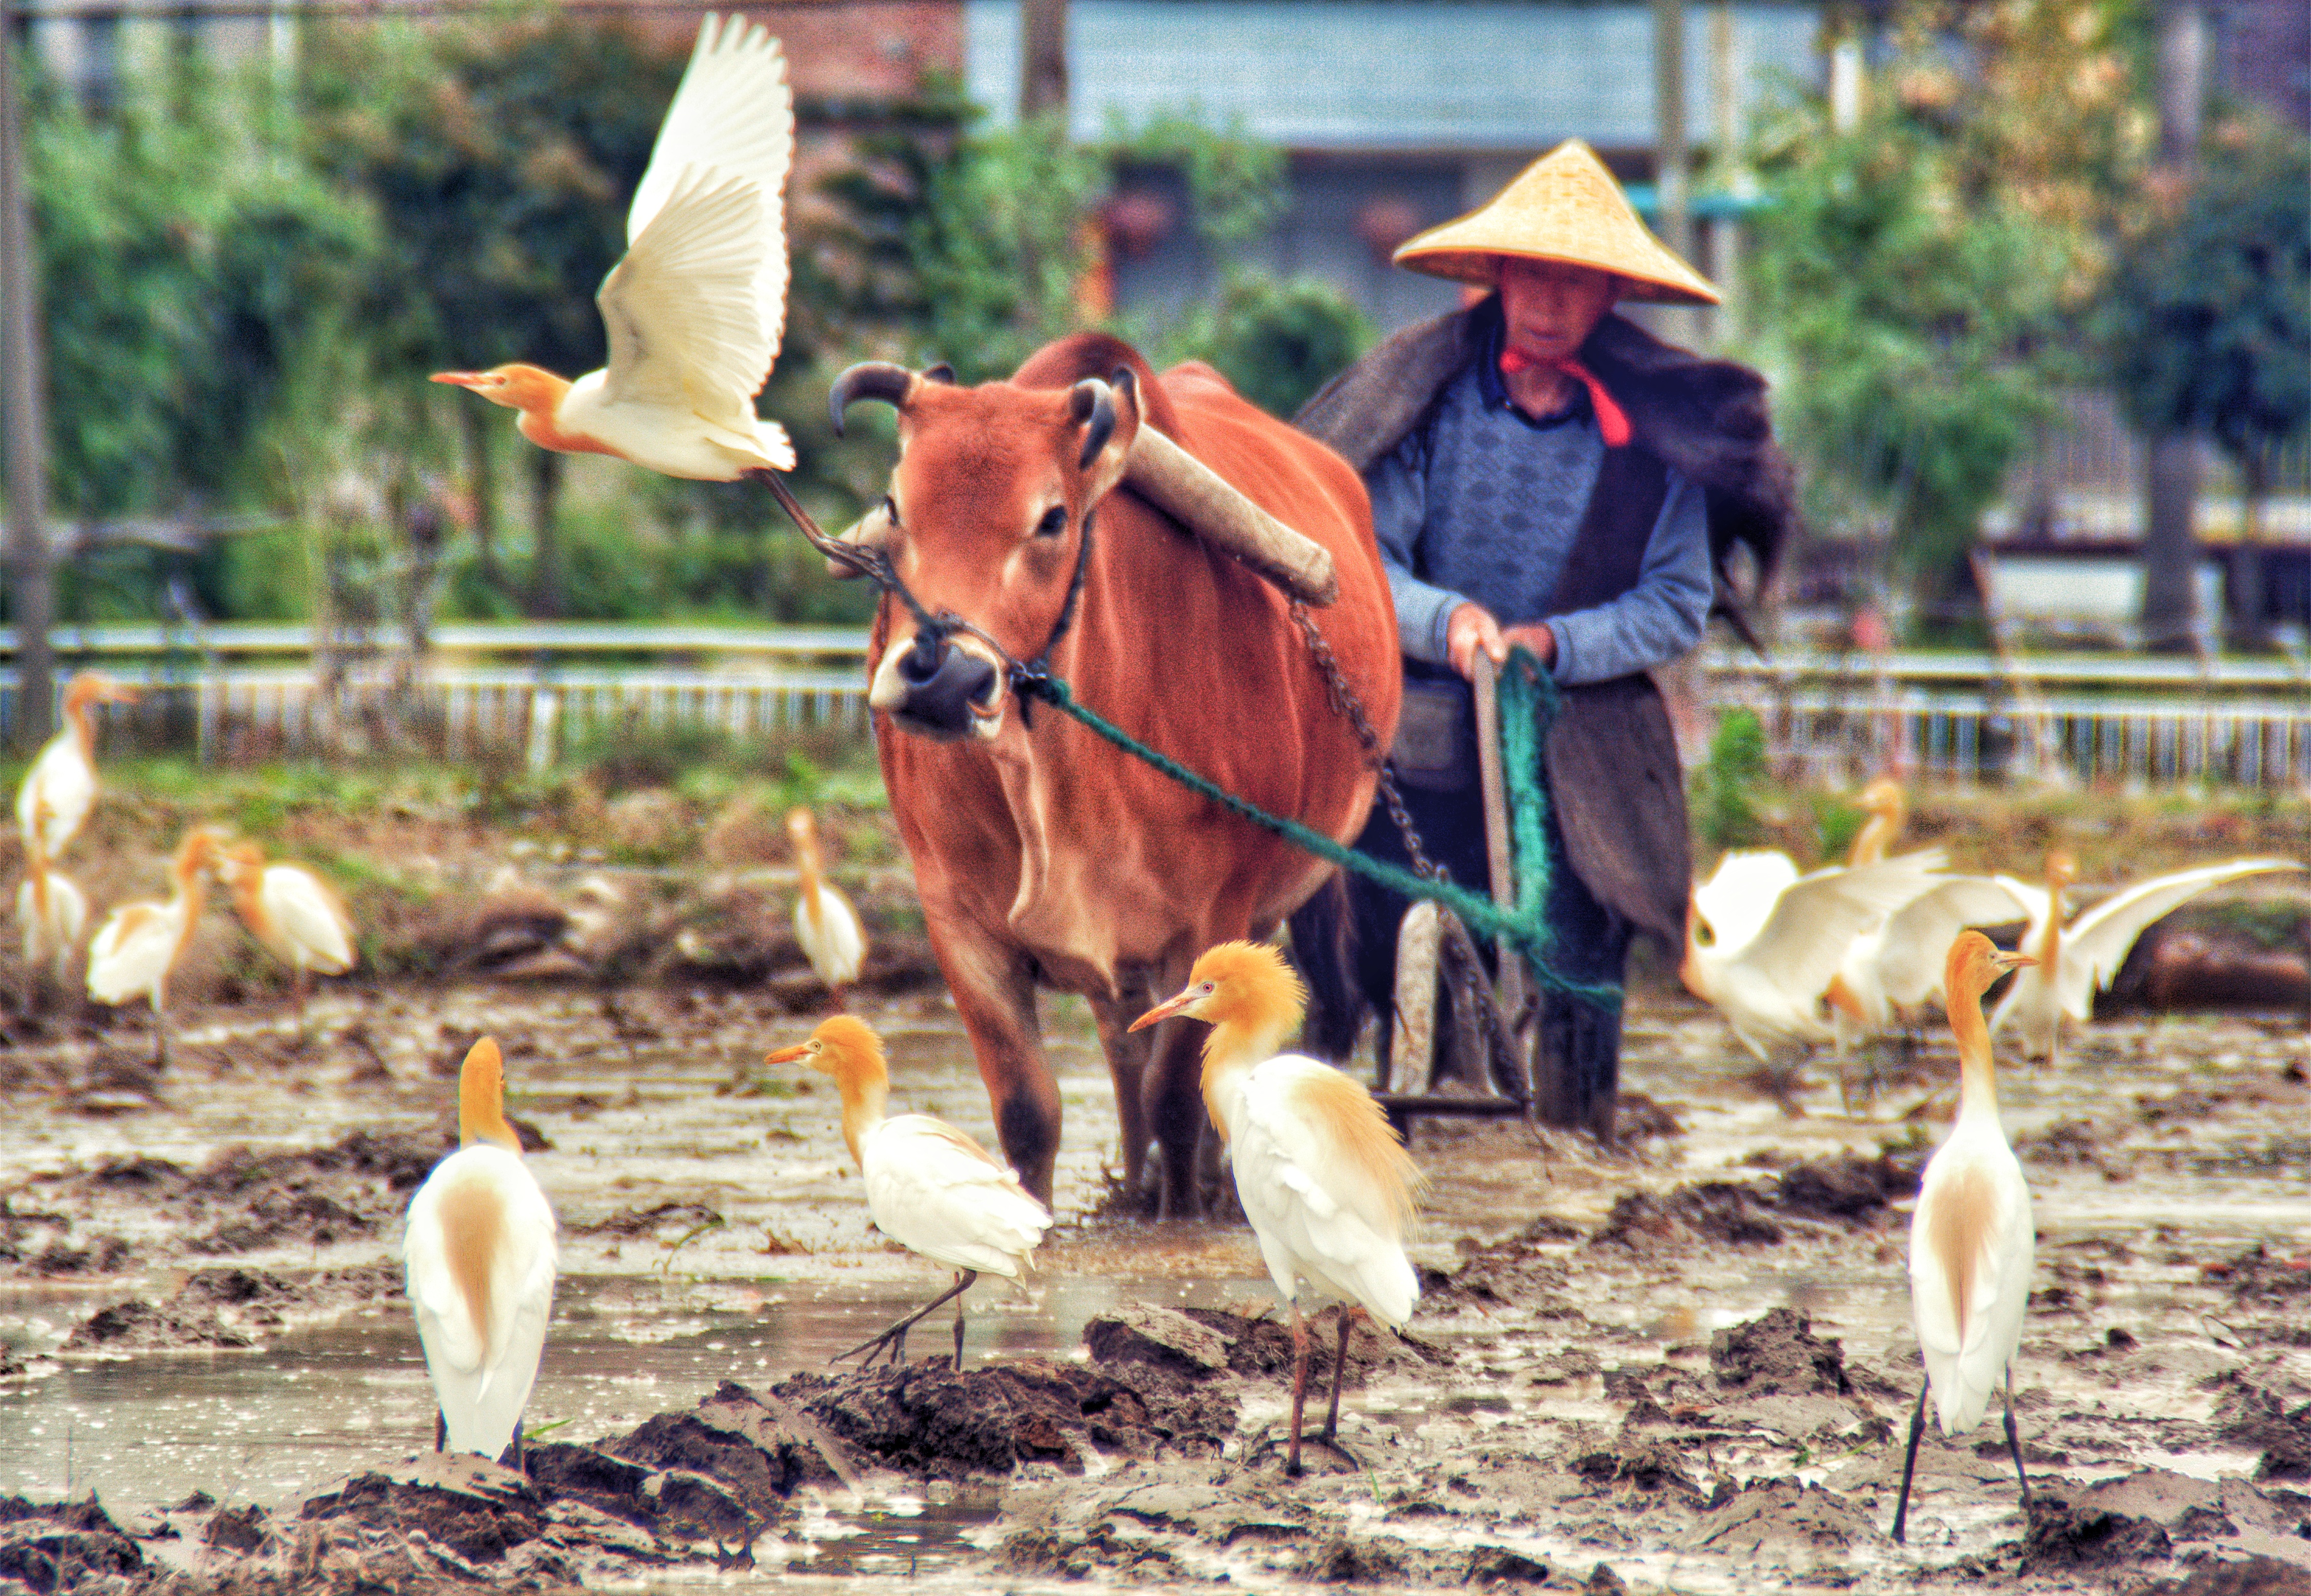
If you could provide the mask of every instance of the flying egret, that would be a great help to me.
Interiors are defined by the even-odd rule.
[[[495,1460],[514,1445],[513,1466],[519,1467],[519,1426],[538,1371],[552,1303],[556,1265],[556,1217],[522,1158],[519,1139],[502,1112],[502,1053],[493,1039],[484,1036],[475,1043],[463,1061],[459,1084],[459,1149],[438,1164],[409,1204],[404,1246],[406,1283],[438,1402],[436,1449],[474,1452]]]
[[[1176,1015],[1203,1020],[1214,1026],[1203,1045],[1202,1089],[1206,1106],[1228,1147],[1237,1190],[1277,1289],[1289,1309],[1295,1352],[1291,1436],[1285,1471],[1298,1476],[1310,1340],[1299,1305],[1300,1280],[1343,1304],[1330,1403],[1321,1440],[1334,1446],[1349,1336],[1356,1317],[1367,1313],[1395,1330],[1406,1324],[1419,1296],[1417,1277],[1403,1246],[1422,1177],[1380,1105],[1359,1081],[1319,1060],[1277,1051],[1302,1023],[1306,990],[1277,949],[1240,940],[1218,944],[1195,960],[1185,989],[1132,1022],[1134,1032]]]
[[[2209,888],[2254,874],[2304,868],[2298,862],[2277,858],[2237,859],[2158,876],[2129,887],[2062,924],[2062,892],[2077,876],[2076,862],[2067,851],[2057,850],[2048,856],[2045,890],[2001,876],[1999,882],[2031,910],[2023,946],[2036,955],[2036,965],[2019,973],[1996,1008],[1990,1026],[1993,1033],[2014,1022],[2021,1024],[2024,1055],[2055,1061],[2061,1021],[2066,1017],[2083,1025],[2090,1017],[2094,992],[2110,985],[2135,941],[2151,924]]]
[[[1911,1229],[1909,1260],[1914,1319],[1926,1374],[1912,1420],[1892,1538],[1905,1540],[1908,1499],[1930,1395],[1944,1435],[1963,1434],[1980,1421],[1993,1389],[2004,1381],[2004,1432],[2020,1486],[2026,1519],[2032,1499],[2012,1410],[2012,1367],[2029,1294],[2035,1239],[2028,1186],[1999,1120],[1990,1035],[1981,1008],[1983,994],[2006,970],[2035,964],[2029,955],[2001,953],[1981,932],[1966,931],[1949,947],[1944,978],[1947,1008],[1960,1061],[1960,1104],[1954,1129],[1927,1163]]]
[[[1051,1213],[1025,1190],[1016,1173],[992,1156],[970,1137],[937,1120],[917,1113],[885,1118],[889,1077],[880,1039],[864,1021],[837,1014],[820,1024],[805,1042],[768,1053],[766,1063],[802,1062],[835,1078],[843,1104],[842,1130],[864,1178],[868,1212],[877,1228],[914,1252],[956,1270],[955,1285],[921,1308],[842,1357],[888,1348],[893,1364],[902,1361],[908,1330],[943,1304],[955,1299],[955,1368],[961,1371],[964,1332],[964,1295],[983,1271],[1016,1280],[1032,1268],[1032,1254],[1052,1223]]]
[[[153,1016],[159,1064],[166,1068],[170,1058],[170,1033],[165,1013],[166,984],[205,903],[205,874],[221,839],[206,827],[195,827],[182,839],[170,868],[176,887],[168,901],[135,901],[114,908],[88,947],[87,989],[92,999],[116,1006],[141,994],[150,1001]]]
[[[1941,879],[1889,915],[1880,927],[1856,935],[1827,992],[1842,1064],[1849,1034],[1856,1029],[1865,1037],[1882,1033],[1898,1022],[1905,1025],[1940,994],[1947,950],[1961,930],[2026,919],[2030,907],[1998,878],[1959,875]]]
[[[1681,977],[1688,990],[1720,1010],[1744,1044],[1770,1066],[1778,1052],[1833,1039],[1821,1013],[1821,1001],[1853,939],[1932,886],[1943,859],[1939,850],[1925,850],[1862,866],[1827,868],[1799,877],[1782,854],[1729,852],[1710,879],[1694,887]]]
[[[100,787],[95,763],[95,729],[90,710],[97,703],[135,702],[135,691],[96,672],[76,674],[65,692],[63,707],[65,722],[37,754],[17,794],[17,815],[27,853],[37,849],[45,863],[55,865],[92,810]]]
[[[628,253],[605,280],[597,299],[609,338],[608,366],[571,381],[531,364],[510,363],[484,371],[444,371],[432,376],[521,413],[518,429],[535,444],[561,453],[607,453],[672,477],[731,482],[758,471],[791,471],[796,459],[783,428],[757,418],[754,405],[781,349],[788,277],[782,192],[792,154],[793,115],[779,40],[745,19],[708,13],[628,214]]]
[[[337,893],[310,868],[291,863],[268,863],[257,843],[243,842],[223,849],[218,858],[218,871],[231,894],[237,913],[252,936],[291,970],[301,1040],[307,1034],[306,1005],[312,971],[336,976],[350,969],[355,961],[350,915]]]
[[[786,824],[793,850],[798,876],[798,899],[793,918],[797,936],[814,971],[828,987],[835,1007],[842,1007],[845,989],[859,979],[866,954],[866,937],[858,912],[841,892],[823,879],[815,820],[808,807],[796,807],[787,815]]]

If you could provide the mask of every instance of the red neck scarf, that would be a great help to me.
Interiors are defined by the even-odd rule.
[[[1548,366],[1580,381],[1588,391],[1602,440],[1609,448],[1624,448],[1631,442],[1634,433],[1626,415],[1596,376],[1578,360],[1570,356],[1546,362],[1513,347],[1505,348],[1498,359],[1499,371],[1508,376],[1539,366]]]

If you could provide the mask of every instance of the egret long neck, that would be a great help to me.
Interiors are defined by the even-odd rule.
[[[2064,883],[2061,873],[2050,871],[2047,879],[2048,903],[2048,919],[2037,955],[2040,976],[2051,991],[2059,990],[2054,985],[2064,912]]]
[[[461,1068],[459,1092],[459,1125],[461,1147],[486,1141],[519,1153],[521,1144],[503,1114],[503,1086],[501,1056],[493,1043],[477,1043]]]
[[[1982,1008],[1981,990],[1962,989],[1949,993],[1949,1018],[1960,1063],[1960,1117],[1997,1114],[1993,1059],[1990,1036]]]
[[[817,848],[815,840],[798,840],[796,850],[798,896],[806,915],[815,929],[823,925],[824,913],[820,900],[820,866]]]
[[[1880,862],[1903,826],[1905,815],[1898,802],[1890,807],[1875,810],[1853,840],[1847,860],[1850,867],[1858,867]]]
[[[1297,1014],[1233,1014],[1214,1025],[1204,1043],[1202,1053],[1201,1088],[1208,1112],[1225,1142],[1233,1135],[1227,1111],[1233,1107],[1233,1094],[1225,1088],[1234,1078],[1281,1051],[1285,1040],[1299,1023]]]
[[[837,1077],[843,1104],[842,1128],[844,1136],[856,1161],[863,1170],[863,1142],[867,1136],[885,1121],[888,1096],[887,1077],[880,1073],[852,1068]]]
[[[74,744],[81,757],[92,767],[94,763],[94,728],[90,714],[89,699],[77,695],[68,695],[65,705],[65,712]]]

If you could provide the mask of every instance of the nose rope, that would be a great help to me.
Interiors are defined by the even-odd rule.
[[[907,588],[883,550],[862,547],[826,535],[789,490],[781,474],[763,468],[747,473],[765,484],[808,543],[828,558],[843,564],[906,606],[917,622],[917,650],[929,639],[933,658],[950,635],[964,632],[986,644],[1003,664],[1007,689],[1018,699],[1022,726],[1032,728],[1031,705],[1036,698],[1049,696],[1051,653],[1073,624],[1086,583],[1096,505],[1085,512],[1077,561],[1059,614],[1039,653],[1023,663],[988,632],[954,612],[944,610],[935,615]]]

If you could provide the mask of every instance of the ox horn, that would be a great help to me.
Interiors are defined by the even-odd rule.
[[[844,435],[845,414],[850,405],[862,399],[879,400],[903,409],[918,379],[916,374],[900,365],[884,362],[866,362],[853,364],[840,373],[831,386],[828,397],[829,420],[837,438]]]
[[[1086,427],[1078,460],[1078,469],[1088,469],[1112,436],[1118,419],[1112,390],[1107,383],[1093,377],[1076,382],[1070,392],[1070,410],[1077,423]]]
[[[1275,518],[1220,475],[1143,419],[1127,460],[1123,482],[1154,504],[1295,598],[1321,606],[1332,605],[1339,596],[1337,571],[1330,550]]]

